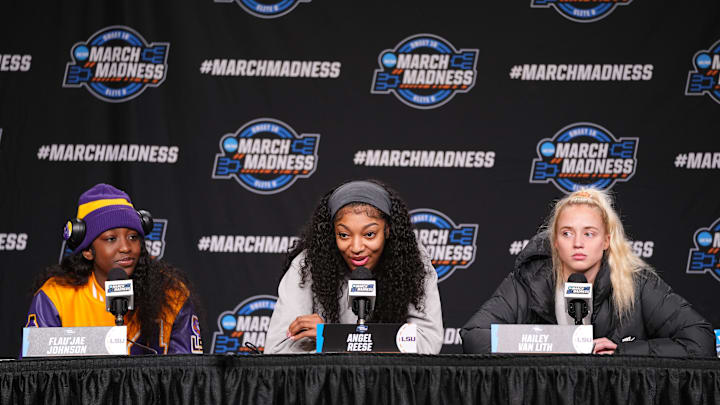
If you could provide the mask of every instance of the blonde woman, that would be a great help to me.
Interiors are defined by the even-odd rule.
[[[517,257],[515,267],[488,301],[474,315],[461,330],[464,352],[469,353],[486,353],[490,351],[490,324],[550,324],[571,325],[575,323],[567,313],[563,296],[563,285],[573,273],[583,274],[593,286],[593,296],[584,323],[593,325],[595,347],[593,354],[632,354],[682,357],[715,355],[714,334],[710,324],[664,282],[650,266],[632,252],[620,220],[607,193],[596,189],[583,189],[570,194],[556,203],[546,230],[535,236]]]

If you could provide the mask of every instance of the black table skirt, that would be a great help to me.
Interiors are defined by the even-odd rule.
[[[35,359],[0,362],[0,404],[168,404],[459,404],[683,404],[720,404],[720,359],[679,359],[609,356],[551,355],[444,355],[432,356],[410,355],[327,355],[276,355],[252,356],[196,355]]]

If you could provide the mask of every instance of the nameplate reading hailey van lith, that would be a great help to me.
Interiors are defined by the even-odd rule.
[[[491,344],[493,353],[591,353],[593,348],[593,325],[518,325],[492,324],[491,329]]]

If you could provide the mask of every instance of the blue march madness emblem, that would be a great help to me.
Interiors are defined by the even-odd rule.
[[[610,14],[619,6],[625,6],[630,4],[633,0],[595,0],[591,1],[585,0],[531,0],[531,8],[547,8],[552,7],[565,18],[577,22],[586,23],[598,21],[606,17]]]
[[[269,295],[257,295],[246,299],[239,304],[231,311],[224,311],[218,318],[218,331],[214,332],[211,353],[228,353],[249,354],[253,351],[245,343],[249,343],[257,347],[260,351],[264,351],[266,337],[271,317],[277,301],[277,297]]]
[[[145,236],[145,241],[146,247],[150,255],[153,259],[158,260],[163,257],[166,245],[165,238],[167,227],[167,219],[153,219],[153,230]]]
[[[62,87],[78,88],[84,86],[95,96],[103,101],[118,103],[130,100],[138,96],[148,87],[157,87],[165,81],[168,67],[167,61],[170,44],[166,42],[149,44],[142,36],[130,27],[122,26],[109,26],[95,33],[85,42],[78,42],[71,49],[71,62],[67,63]]]
[[[708,94],[715,102],[720,103],[720,40],[707,50],[701,50],[697,52],[693,58],[693,62],[695,69],[689,72],[685,94],[694,96]]]
[[[237,2],[245,11],[254,16],[267,19],[280,17],[290,12],[301,3],[309,3],[313,0],[231,0],[215,0],[216,3],[226,3]]]
[[[379,54],[378,61],[380,69],[375,70],[371,90],[371,94],[387,94],[392,93],[402,102],[411,107],[422,109],[430,109],[438,107],[450,101],[456,93],[466,93],[474,87],[477,73],[476,68],[478,49],[468,49],[456,50],[453,45],[441,37],[430,34],[419,34],[404,39],[393,49],[386,49]]]
[[[163,219],[153,218],[153,228],[151,232],[145,236],[145,245],[148,252],[152,259],[159,260],[163,257],[166,245],[165,238],[168,223],[167,219]],[[61,248],[61,254],[59,259],[59,263],[64,258],[72,255],[72,250],[67,247],[65,241],[63,240]]]
[[[636,156],[639,138],[623,138],[617,139],[606,129],[596,124],[584,122],[569,125],[557,132],[552,139],[542,139],[537,146],[538,158],[533,160],[530,178],[530,183],[552,183],[563,192],[569,193],[583,187],[592,187],[602,189],[610,189],[618,181],[626,182],[634,175],[637,165]]]
[[[268,118],[260,118],[247,123],[235,133],[226,134],[220,140],[220,153],[216,155],[212,179],[234,179],[246,189],[259,194],[275,194],[288,188],[299,178],[308,178],[316,171],[318,157],[317,153],[320,135],[316,134],[304,134],[300,136],[287,124],[279,120]]]
[[[695,247],[689,250],[689,254],[687,268],[686,272],[690,274],[700,274],[709,273],[718,281],[720,281],[720,217],[710,227],[698,229],[695,233],[693,239]]]
[[[432,209],[421,208],[410,211],[410,218],[413,225],[416,238],[425,248],[429,254],[438,276],[438,282],[442,281],[449,277],[455,270],[467,268],[474,262],[477,248],[476,243],[478,228],[478,224],[463,224],[457,225],[443,213]]]

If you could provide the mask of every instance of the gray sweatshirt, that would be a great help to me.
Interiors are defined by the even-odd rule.
[[[296,341],[286,338],[289,325],[299,316],[312,314],[319,311],[314,311],[311,285],[313,280],[307,280],[304,286],[300,286],[301,278],[301,265],[305,259],[305,252],[301,252],[293,261],[282,279],[278,288],[278,299],[272,316],[267,334],[264,354],[285,353],[314,353],[316,346],[315,339],[303,338]],[[439,353],[442,347],[444,331],[442,321],[441,305],[437,285],[437,274],[431,263],[430,259],[424,249],[420,247],[422,258],[427,276],[425,280],[423,307],[424,311],[420,312],[410,303],[406,322],[417,325],[417,345],[418,353],[433,354]],[[340,304],[339,323],[353,324],[357,322],[357,317],[347,303],[347,282],[343,286]]]

